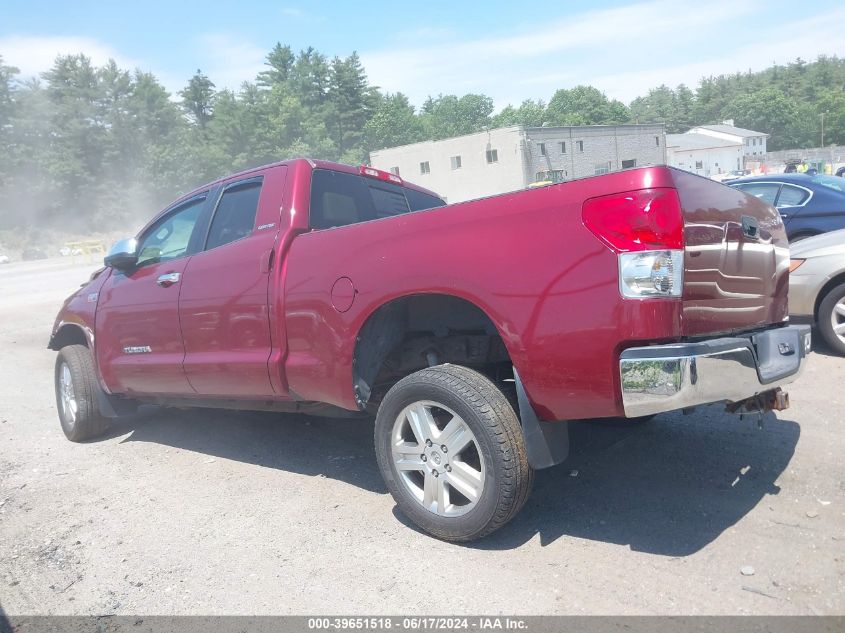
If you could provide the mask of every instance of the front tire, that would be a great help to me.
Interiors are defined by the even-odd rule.
[[[375,445],[378,464],[386,484],[401,511],[419,527],[435,537],[450,541],[471,541],[488,535],[510,521],[524,505],[533,483],[533,471],[528,463],[520,424],[508,399],[489,379],[477,372],[460,366],[445,364],[421,370],[402,379],[388,391],[378,410],[375,427]]]
[[[821,334],[829,346],[840,355],[845,355],[845,284],[840,284],[829,291],[820,303],[818,313],[818,327]]]
[[[93,359],[88,348],[82,345],[70,345],[61,349],[58,354],[55,366],[55,389],[59,418],[63,432],[70,441],[81,442],[101,435],[108,429],[109,421],[100,414],[97,397],[100,387],[97,381]]]

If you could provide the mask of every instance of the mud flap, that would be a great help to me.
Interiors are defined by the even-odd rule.
[[[548,422],[539,420],[529,401],[528,397],[515,366],[513,370],[516,387],[520,418],[529,463],[535,470],[548,468],[563,462],[568,457],[569,449],[568,424],[564,421]]]

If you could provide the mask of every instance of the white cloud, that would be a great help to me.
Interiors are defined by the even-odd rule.
[[[244,81],[253,81],[258,73],[265,68],[264,63],[268,51],[245,40],[219,33],[200,35],[197,45],[197,57],[203,60],[201,69],[215,84],[217,89],[227,88],[237,90]]]
[[[833,55],[845,50],[845,9],[838,9],[819,16],[794,21],[771,30],[744,44],[738,45],[731,53],[688,64],[668,65],[649,70],[607,74],[594,77],[591,83],[613,97],[628,101],[663,83],[673,87],[683,82],[694,90],[700,78],[742,72],[762,70],[774,64],[786,64],[801,56],[807,62],[822,54]]]
[[[72,36],[32,36],[14,35],[0,37],[0,52],[6,64],[20,68],[22,78],[33,77],[51,68],[57,56],[82,53],[90,57],[94,65],[103,65],[113,58],[120,67],[132,69],[140,64],[122,55],[110,46],[93,38]]]
[[[119,67],[129,70],[139,68],[153,72],[174,97],[185,85],[196,67],[185,73],[176,74],[173,70],[160,70],[126,56],[110,45],[93,38],[77,36],[31,36],[14,35],[0,37],[0,51],[5,63],[20,69],[22,78],[34,77],[51,68],[57,55],[83,53],[91,58],[94,65],[103,65],[113,58]],[[267,51],[245,40],[218,33],[200,35],[196,40],[192,57],[196,60],[196,65],[214,82],[218,89],[227,88],[237,90],[244,81],[254,80],[258,72],[262,70]]]
[[[494,98],[497,108],[529,98],[549,99],[556,89],[584,83],[596,86],[611,96],[627,102],[664,82],[671,86],[684,82],[693,89],[702,76],[762,69],[774,63],[785,63],[799,56],[810,61],[820,54],[841,54],[845,47],[845,8],[832,8],[765,28],[758,19],[772,8],[763,0],[708,0],[707,4],[675,0],[648,0],[618,8],[592,10],[565,19],[510,26],[508,31],[468,39],[451,27],[412,26],[380,44],[387,47],[360,53],[371,82],[390,92],[403,91],[419,106],[428,94],[482,92]],[[243,38],[221,32],[198,35],[191,50],[169,69],[154,68],[121,54],[116,48],[93,37],[0,35],[0,52],[6,63],[20,68],[24,77],[34,76],[50,68],[58,54],[85,53],[99,66],[113,57],[122,68],[151,70],[175,96],[198,66],[220,88],[238,89],[243,81],[252,81],[263,68],[268,49]],[[295,7],[279,10],[291,19],[320,20]]]
[[[557,88],[589,83],[626,102],[662,83],[673,85],[683,82],[695,86],[700,76],[767,67],[774,61],[785,62],[799,55],[808,60],[822,53],[833,54],[845,50],[845,13],[841,10],[826,10],[822,16],[792,22],[767,31],[755,23],[754,16],[770,10],[762,0],[711,0],[706,3],[680,2],[676,0],[653,0],[617,8],[594,10],[574,17],[525,27],[512,26],[512,34],[496,34],[467,41],[461,40],[362,52],[361,57],[371,81],[386,90],[405,92],[418,106],[428,94],[483,92],[494,98],[497,108],[529,98],[549,98]],[[694,62],[686,61],[699,50]]]

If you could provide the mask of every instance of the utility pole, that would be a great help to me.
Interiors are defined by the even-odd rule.
[[[825,112],[822,112],[820,116],[821,116],[821,146],[823,149],[824,145],[824,120]]]

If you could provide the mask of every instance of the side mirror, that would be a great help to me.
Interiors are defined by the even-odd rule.
[[[131,269],[137,262],[137,242],[135,238],[128,238],[116,242],[109,251],[104,259],[104,265],[121,271]]]

